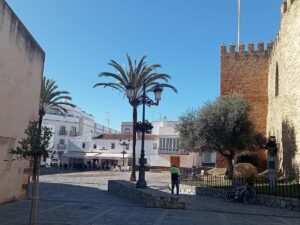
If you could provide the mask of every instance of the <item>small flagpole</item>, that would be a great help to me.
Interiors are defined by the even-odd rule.
[[[240,43],[240,0],[238,0],[238,28],[237,41],[238,47]]]

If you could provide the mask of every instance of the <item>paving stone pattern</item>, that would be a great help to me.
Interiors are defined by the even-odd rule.
[[[114,179],[119,180],[121,179],[128,180],[130,176],[129,172],[119,173],[97,172],[65,173],[51,174],[41,176],[40,195],[40,200],[38,206],[38,225],[130,225],[182,225],[186,224],[191,225],[256,225],[300,225],[300,213],[281,209],[275,209],[261,206],[251,205],[246,205],[239,203],[228,203],[220,199],[205,196],[179,195],[187,204],[187,210],[182,210],[153,208],[147,207],[143,204],[107,192],[107,186],[108,180]],[[0,205],[0,225],[27,225],[29,220],[30,200],[21,201]],[[146,177],[149,186],[158,190],[169,192],[168,187],[170,177],[168,173],[146,173]]]

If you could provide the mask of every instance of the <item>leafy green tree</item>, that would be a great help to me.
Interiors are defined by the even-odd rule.
[[[178,132],[179,130],[181,147],[189,151],[199,151],[203,152],[207,151],[209,152],[216,151],[226,159],[227,163],[227,169],[226,173],[227,177],[232,178],[233,174],[233,166],[232,161],[235,155],[238,150],[256,148],[264,143],[264,139],[262,135],[254,131],[252,123],[248,118],[249,106],[245,100],[239,95],[235,93],[231,93],[231,94],[217,98],[215,101],[206,103],[203,107],[198,110],[192,110],[181,116],[177,128]]]
[[[34,174],[37,174],[36,179],[33,180],[32,202],[31,207],[30,225],[36,224],[35,223],[36,212],[37,206],[37,201],[39,186],[39,170],[41,157],[48,157],[49,152],[51,151],[49,148],[49,142],[52,135],[52,132],[50,128],[46,127],[38,128],[38,121],[34,122],[30,122],[28,127],[26,128],[25,133],[27,137],[22,139],[19,142],[19,146],[16,147],[16,149],[12,149],[10,153],[18,155],[24,158],[29,160],[36,159],[37,166],[32,168],[37,171],[33,171]]]
[[[109,72],[101,72],[99,76],[101,78],[103,77],[110,78],[110,81],[98,83],[95,84],[94,87],[109,87],[119,91],[125,95],[126,95],[126,86],[132,85],[134,89],[134,93],[131,100],[129,102],[132,107],[133,111],[133,142],[132,140],[133,148],[133,154],[132,173],[130,178],[131,182],[136,180],[136,174],[135,170],[136,162],[136,132],[135,125],[137,121],[137,110],[138,104],[137,100],[142,94],[143,81],[145,80],[146,88],[146,92],[152,92],[154,88],[158,85],[163,88],[169,88],[177,93],[177,89],[173,86],[167,83],[171,77],[170,75],[163,73],[157,73],[156,70],[162,66],[158,64],[154,64],[149,66],[145,63],[146,56],[143,56],[137,64],[135,60],[133,63],[129,55],[127,53],[128,69],[123,68],[120,64],[113,60],[112,60],[107,64],[113,67],[116,71],[115,73]]]

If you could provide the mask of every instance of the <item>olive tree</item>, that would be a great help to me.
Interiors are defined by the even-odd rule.
[[[190,110],[180,117],[177,129],[180,135],[180,146],[188,151],[210,152],[215,151],[225,158],[227,162],[227,168],[226,173],[227,177],[232,178],[233,174],[233,165],[232,161],[238,149],[239,150],[255,148],[264,142],[264,139],[262,135],[254,131],[252,124],[248,117],[249,107],[248,103],[237,93],[232,93],[226,96],[219,97],[214,101],[204,104],[204,106],[197,110]]]

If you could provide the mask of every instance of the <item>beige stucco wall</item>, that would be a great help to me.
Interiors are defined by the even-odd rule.
[[[38,110],[40,87],[42,77],[45,54],[38,44],[33,38],[26,28],[9,7],[5,1],[0,1],[0,100],[1,104],[0,111],[0,187],[0,203],[23,198],[26,191],[26,186],[28,177],[29,165],[28,161],[17,159],[16,156],[11,156],[8,152],[10,148],[15,146],[20,138],[24,136],[24,130],[28,124],[28,121],[36,120],[38,117]]]
[[[291,176],[289,169],[293,172],[299,171],[300,159],[300,0],[293,1],[289,0],[285,4],[284,2],[282,9],[282,20],[280,29],[274,44],[273,53],[271,57],[269,70],[268,91],[268,100],[269,98],[267,121],[267,135],[275,135],[279,146],[278,163],[278,168],[287,176]],[[276,69],[276,63],[278,66],[278,95],[275,97]]]

